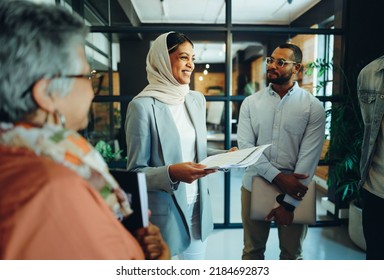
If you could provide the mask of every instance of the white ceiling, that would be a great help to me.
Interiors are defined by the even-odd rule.
[[[133,6],[139,18],[142,23],[171,24],[183,23],[184,24],[225,24],[225,0],[131,0]],[[255,24],[278,25],[288,25],[319,2],[319,0],[232,0],[232,24]],[[225,62],[225,44],[215,43],[194,42],[194,48],[196,56],[196,63],[221,63]],[[240,50],[257,42],[246,42],[241,44],[236,43],[232,45],[232,53],[234,54]]]
[[[205,24],[214,23],[225,23],[225,0],[131,0],[134,8],[139,18],[142,23],[201,23]],[[232,23],[237,24],[288,24],[317,4],[321,0],[232,0]]]

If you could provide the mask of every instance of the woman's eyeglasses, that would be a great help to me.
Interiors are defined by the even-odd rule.
[[[297,64],[297,62],[293,61],[289,61],[282,59],[275,59],[271,57],[267,57],[266,60],[266,64],[268,65],[272,65],[270,64],[274,63],[279,67],[281,68],[285,66],[285,64]]]
[[[98,73],[94,70],[87,74],[67,75],[58,75],[53,77],[53,79],[58,78],[82,78],[87,79],[91,81],[93,90],[95,95],[98,95],[100,91],[104,75],[103,73]]]
[[[54,75],[51,79],[67,78],[69,79],[78,78],[82,78],[90,80],[92,85],[93,90],[95,95],[97,95],[100,93],[101,87],[103,81],[104,75],[103,73],[98,73],[94,70],[88,74],[60,75]],[[23,93],[21,97],[25,97],[27,94],[32,88],[36,82],[35,82],[25,91]]]

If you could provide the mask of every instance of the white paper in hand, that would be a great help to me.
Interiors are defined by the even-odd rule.
[[[267,145],[262,145],[245,149],[243,149],[236,151],[219,154],[208,157],[199,163],[208,166],[204,169],[209,169],[224,170],[232,168],[244,168],[253,164],[255,164],[262,154],[265,149],[272,144],[265,144]]]

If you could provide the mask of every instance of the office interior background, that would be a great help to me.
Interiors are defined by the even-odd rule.
[[[336,162],[330,153],[326,156],[329,144],[338,140],[332,129],[332,109],[342,104],[347,94],[356,95],[356,78],[362,67],[384,53],[380,31],[384,27],[381,19],[384,4],[380,1],[340,0],[276,0],[270,1],[254,0],[78,0],[38,0],[34,2],[48,2],[64,6],[81,15],[91,30],[87,44],[86,52],[92,69],[105,74],[94,99],[90,114],[91,121],[84,133],[93,145],[102,140],[107,142],[118,155],[108,162],[111,168],[125,168],[125,138],[124,123],[128,102],[147,85],[146,74],[146,55],[153,40],[162,33],[170,31],[182,32],[192,39],[196,56],[195,67],[190,88],[204,93],[207,101],[208,146],[228,149],[237,145],[236,132],[240,105],[246,96],[266,86],[265,73],[265,60],[280,43],[290,42],[296,44],[303,49],[303,67],[297,78],[298,83],[318,98],[328,112],[327,116],[326,137],[322,155],[315,176],[318,198],[317,210],[318,216],[315,227],[337,226],[348,221],[348,207],[336,185],[328,185],[328,178]],[[214,209],[215,229],[234,229],[242,227],[240,197],[242,169],[234,169],[227,173],[219,172],[210,176],[211,184],[210,190]],[[307,71],[311,62],[332,67],[317,68]]]

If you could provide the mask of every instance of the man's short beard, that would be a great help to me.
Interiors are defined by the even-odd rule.
[[[271,83],[278,85],[280,85],[287,84],[290,80],[293,74],[292,70],[287,72],[286,71],[285,75],[277,76],[277,78],[269,78],[268,73],[267,74],[267,80],[268,84]],[[274,74],[276,75],[276,71]]]
[[[278,84],[276,85],[281,85],[285,84],[290,81],[291,77],[292,76],[280,76],[276,78],[268,78],[268,75],[267,77],[267,82],[269,83]]]

